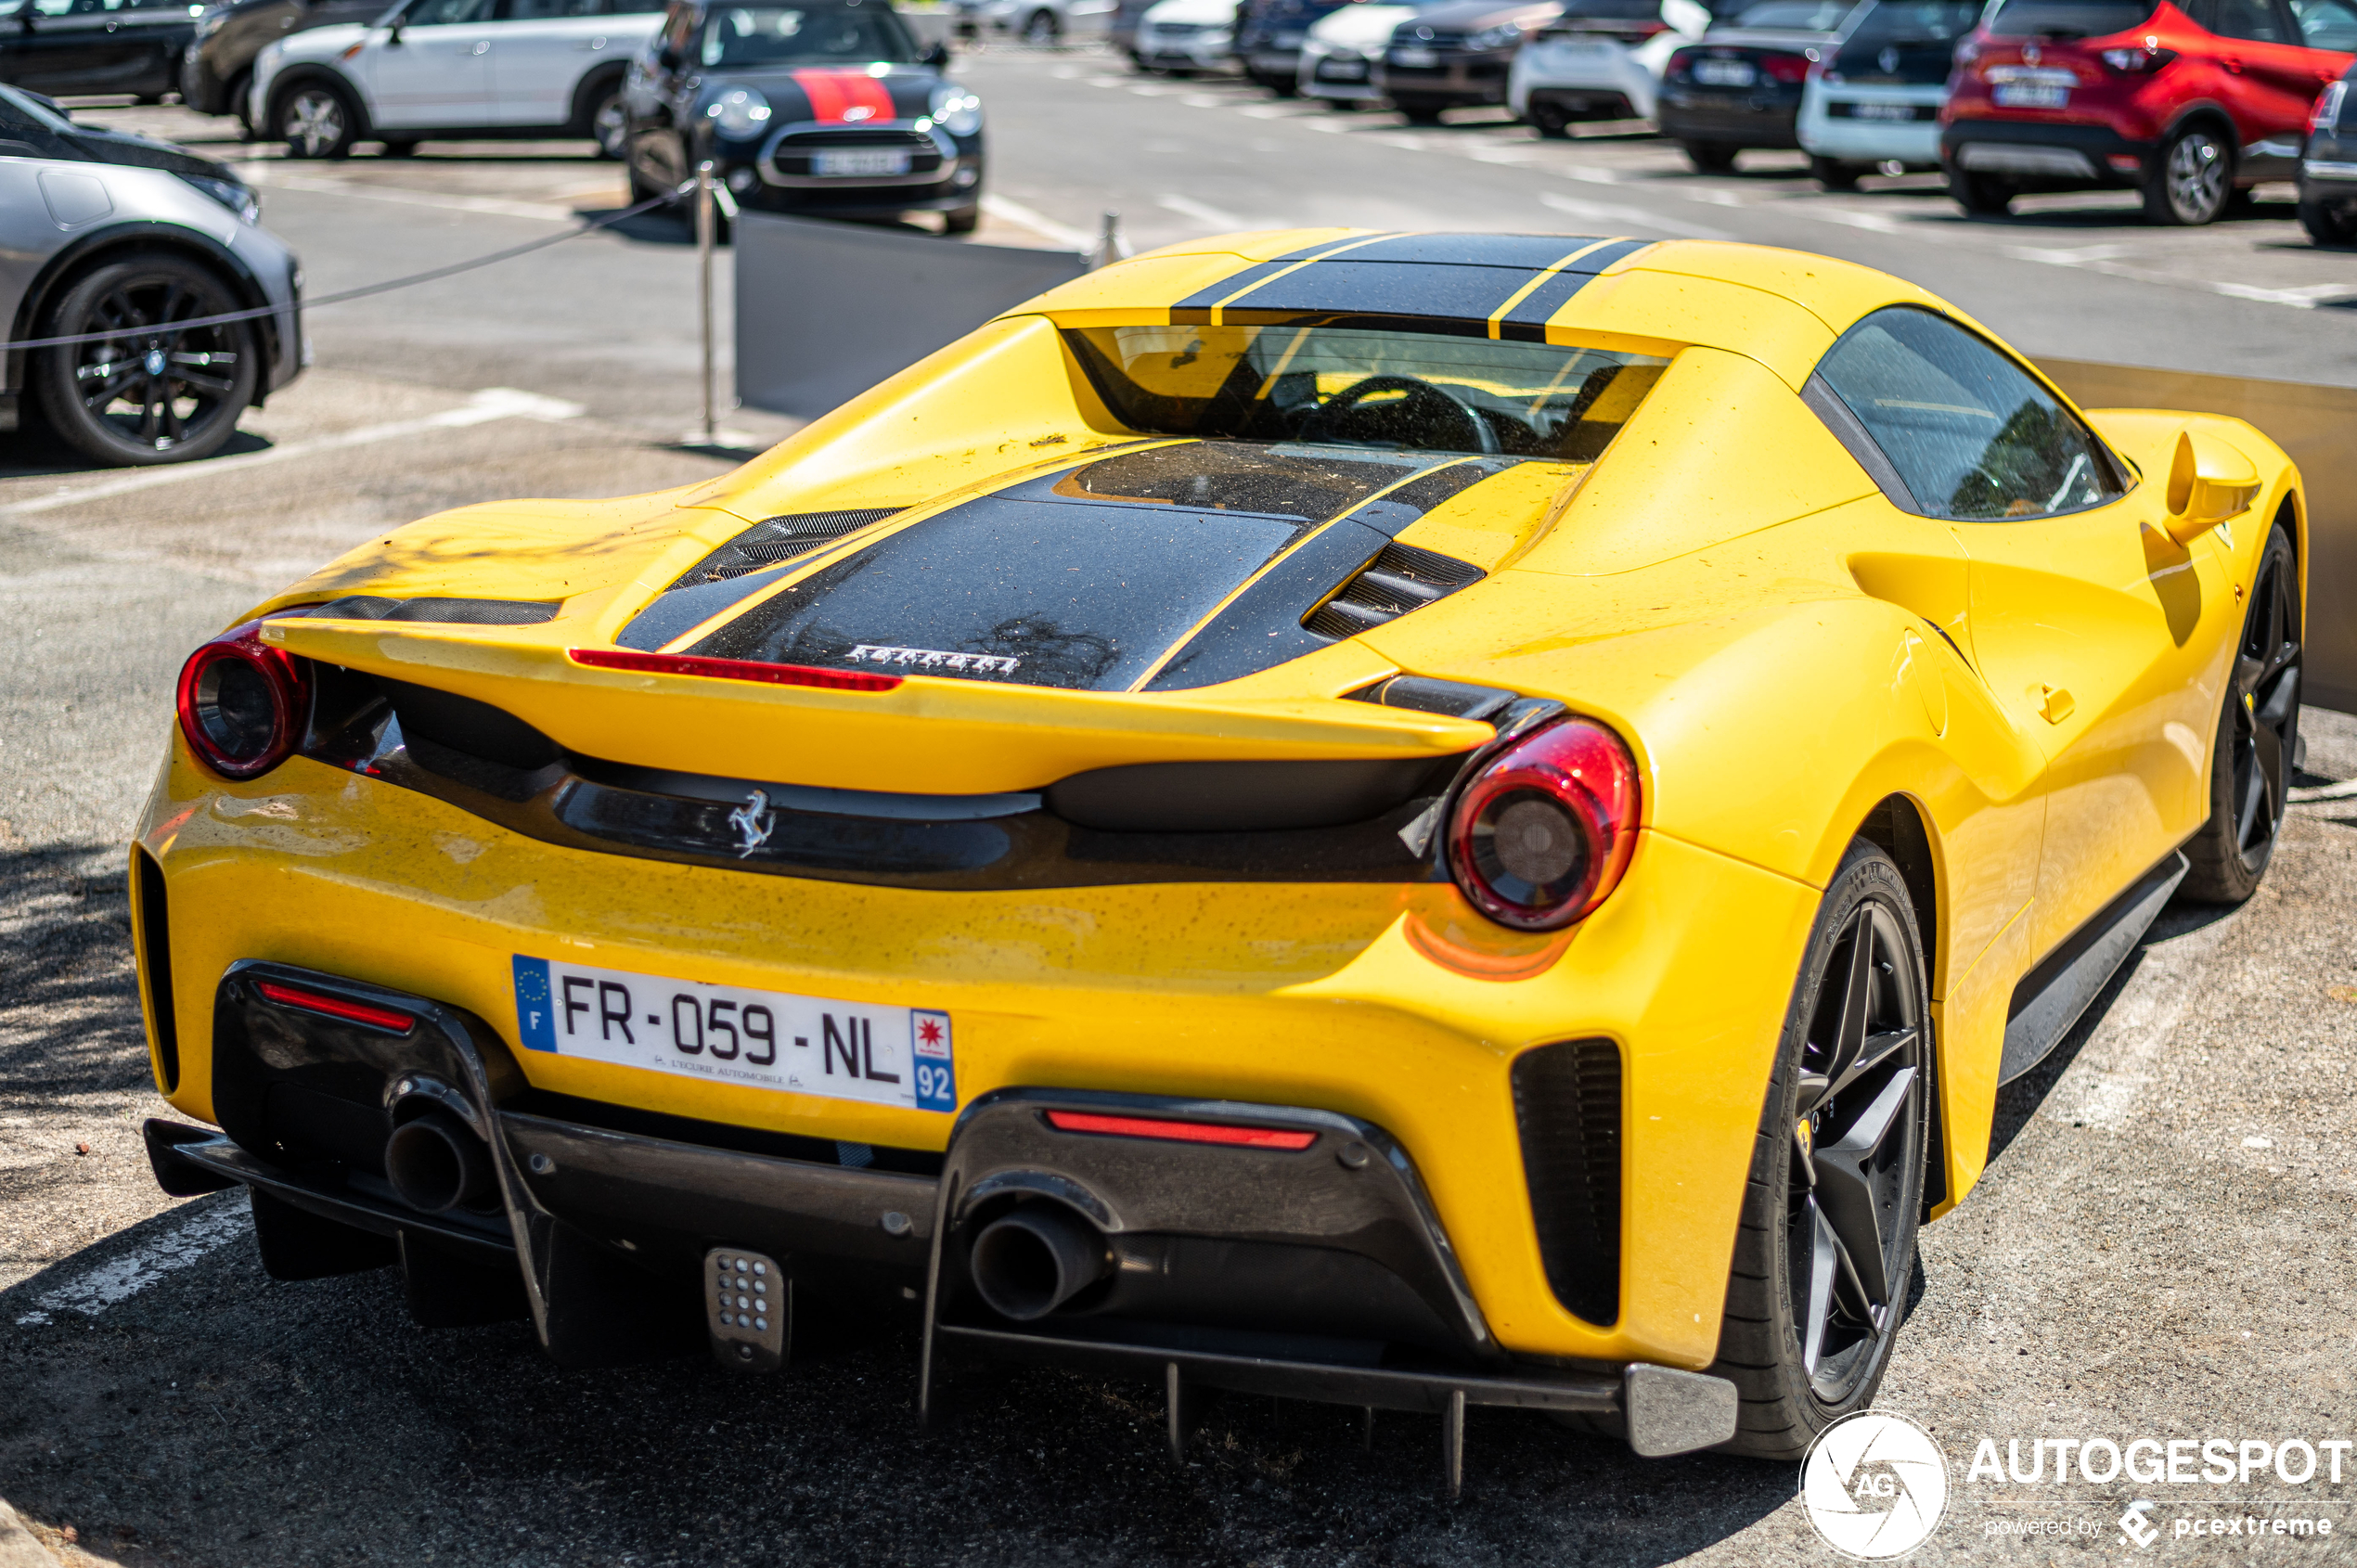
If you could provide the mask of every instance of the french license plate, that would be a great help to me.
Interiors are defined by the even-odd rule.
[[[1411,47],[1393,49],[1388,57],[1391,64],[1412,69],[1430,69],[1437,66],[1438,58],[1435,52],[1429,49]]]
[[[1757,73],[1754,66],[1748,61],[1705,58],[1696,60],[1693,68],[1693,77],[1699,84],[1719,86],[1744,87],[1754,84]]]
[[[1324,62],[1318,67],[1317,75],[1321,80],[1355,82],[1364,80],[1367,74],[1367,68],[1362,62]]]
[[[945,1011],[861,1004],[593,968],[518,955],[512,959],[520,1041],[528,1049],[582,1058],[703,1080],[947,1112],[957,1107],[950,1016]]]
[[[911,156],[907,149],[835,149],[816,151],[813,161],[814,174],[824,177],[872,177],[903,175],[908,173]]]
[[[1912,122],[1914,117],[1913,106],[1868,103],[1861,103],[1853,106],[1851,111],[1853,117],[1860,120],[1884,122]]]
[[[2036,109],[2060,109],[2067,106],[2069,92],[2067,87],[2015,84],[1995,86],[1992,91],[1993,102],[2000,107]]]

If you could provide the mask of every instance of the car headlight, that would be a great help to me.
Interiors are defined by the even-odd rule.
[[[1524,31],[1517,25],[1508,22],[1473,34],[1466,41],[1468,48],[1475,51],[1488,51],[1510,46],[1521,39]]]
[[[759,91],[747,87],[735,87],[723,92],[708,105],[705,112],[714,122],[717,134],[724,138],[741,140],[757,135],[766,126],[771,116],[771,106]]]
[[[983,122],[982,101],[978,96],[956,85],[946,84],[935,88],[932,96],[932,119],[953,135],[969,136],[978,132]]]
[[[182,174],[179,177],[195,188],[210,197],[249,224],[258,223],[259,200],[250,187],[236,180],[224,177]]]

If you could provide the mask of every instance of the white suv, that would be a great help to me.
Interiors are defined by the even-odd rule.
[[[381,140],[388,154],[405,155],[426,138],[593,136],[605,155],[619,158],[626,144],[621,92],[629,61],[661,26],[663,0],[409,0],[371,25],[343,24],[303,32],[269,45],[255,60],[251,103],[251,122],[263,138],[283,140],[294,158],[341,158],[360,140]]]
[[[1569,0],[1560,19],[1549,25],[1517,53],[1509,76],[1508,107],[1546,135],[1565,135],[1569,122],[1579,120],[1654,119],[1667,58],[1679,47],[1701,36],[1712,23],[1712,12],[1697,0]]]

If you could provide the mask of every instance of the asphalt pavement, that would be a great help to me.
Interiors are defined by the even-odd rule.
[[[472,499],[629,494],[717,474],[792,425],[736,411],[715,443],[699,436],[694,253],[680,225],[653,217],[444,283],[315,314],[316,366],[211,463],[134,475],[78,470],[19,437],[0,444],[0,1493],[63,1561],[200,1564],[1249,1563],[1825,1563],[1789,1469],[1702,1456],[1655,1461],[1518,1412],[1474,1412],[1462,1501],[1441,1500],[1437,1423],[1386,1416],[1364,1448],[1355,1412],[1240,1398],[1216,1407],[1181,1468],[1163,1457],[1159,1392],[1031,1369],[953,1364],[949,1421],[916,1432],[909,1322],[811,1324],[785,1376],[736,1380],[697,1361],[590,1374],[548,1368],[519,1326],[430,1332],[410,1326],[390,1274],[279,1285],[263,1278],[237,1194],[174,1202],[152,1188],[137,1123],[164,1110],[148,1085],[128,955],[122,842],[169,732],[171,678],[187,649],[277,584],[398,521]],[[1966,1473],[1983,1438],[2027,1454],[2038,1438],[2304,1440],[2356,1438],[2357,952],[2357,798],[2298,806],[2261,894],[2237,912],[2173,908],[2074,1037],[2003,1099],[1989,1176],[1922,1243],[1923,1279],[1880,1402],[1930,1429],[1952,1460],[1949,1517],[1913,1561],[2076,1562],[2144,1555],[2115,1522],[2144,1497],[2170,1562],[2348,1560],[2357,1533],[2357,1459],[2330,1480],[2050,1485]],[[2282,201],[2207,231],[2151,231],[2112,198],[2043,198],[2006,223],[1964,222],[1918,177],[1817,196],[1791,158],[1755,154],[1734,176],[1692,176],[1663,143],[1619,135],[1552,144],[1477,112],[1436,131],[1271,99],[1227,82],[1144,82],[1088,53],[995,51],[964,68],[992,111],[993,196],[983,240],[1076,244],[1111,206],[1138,247],[1241,225],[1323,223],[1728,237],[1795,245],[1886,266],[1952,296],[2031,353],[2357,385],[2357,256],[2308,249]],[[254,159],[270,224],[302,250],[315,295],[519,244],[622,203],[619,172],[570,146],[509,143],[325,166]],[[2357,778],[2357,719],[2310,709],[2310,784]],[[2177,1536],[2176,1523],[2245,1514],[2330,1520],[2331,1537]],[[203,140],[223,128],[165,109],[92,117]]]

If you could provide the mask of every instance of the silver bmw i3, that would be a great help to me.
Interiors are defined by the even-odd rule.
[[[255,195],[232,170],[167,143],[77,123],[48,98],[0,85],[0,300],[10,326],[0,379],[0,429],[41,427],[100,463],[147,465],[202,458],[229,440],[242,413],[293,379],[306,358],[300,322],[300,264],[287,244],[260,225]]]

